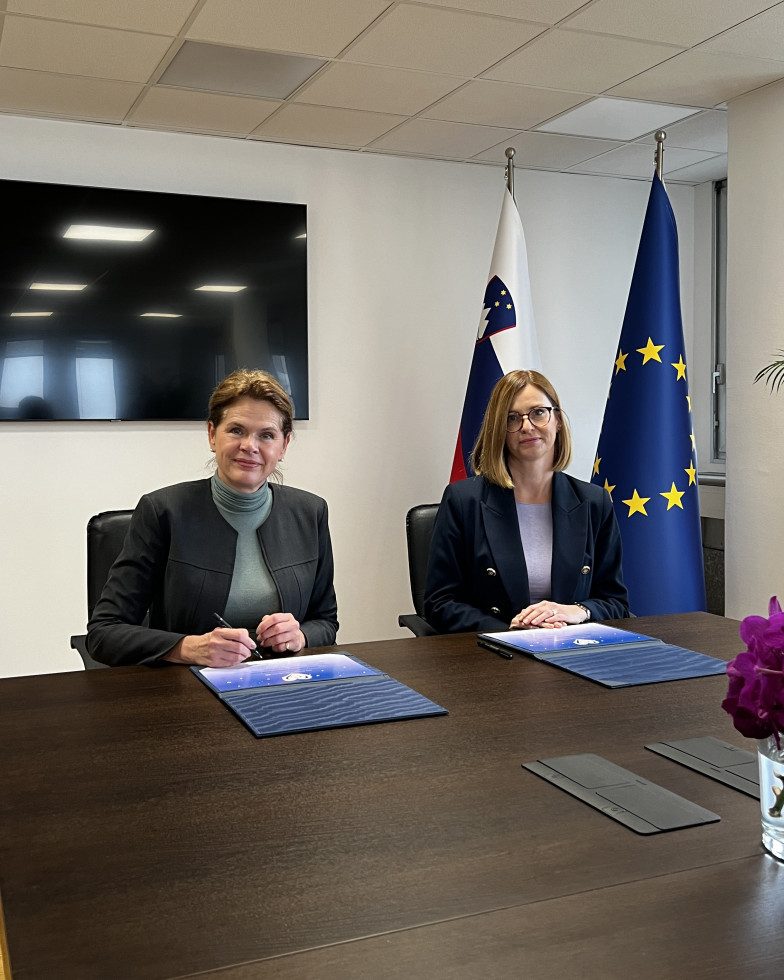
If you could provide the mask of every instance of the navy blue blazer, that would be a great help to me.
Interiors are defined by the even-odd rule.
[[[497,631],[508,629],[512,618],[530,603],[528,576],[518,525],[514,491],[492,484],[482,477],[474,477],[446,487],[434,526],[425,593],[425,616],[439,632]],[[628,617],[629,612],[627,591],[623,583],[621,537],[610,498],[605,490],[557,471],[553,478],[552,501],[553,539],[551,600],[565,604],[580,603],[590,610],[592,620]]]

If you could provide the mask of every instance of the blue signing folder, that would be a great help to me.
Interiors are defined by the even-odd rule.
[[[585,623],[556,629],[540,629],[483,633],[478,634],[479,645],[497,652],[515,652],[530,656],[612,688],[723,674],[726,669],[726,662],[643,634],[595,623]]]
[[[256,737],[262,737],[449,713],[445,709],[373,667],[345,653],[330,653],[247,662],[232,668],[191,668],[192,672],[236,714]]]

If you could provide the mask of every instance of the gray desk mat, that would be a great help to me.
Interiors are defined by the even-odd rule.
[[[524,768],[545,779],[637,833],[646,835],[719,821],[719,816],[595,754],[586,753],[522,763]]]
[[[645,748],[670,759],[711,778],[758,799],[760,795],[758,763],[756,754],[710,736],[702,736],[688,739],[659,742],[646,745]]]

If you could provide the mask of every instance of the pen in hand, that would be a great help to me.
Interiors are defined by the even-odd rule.
[[[215,612],[213,615],[220,625],[226,628],[230,629],[234,629],[222,616]],[[254,644],[251,652],[256,654],[260,656],[257,645]]]

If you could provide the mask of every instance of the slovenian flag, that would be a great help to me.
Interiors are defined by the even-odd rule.
[[[526,244],[520,217],[511,193],[505,188],[501,213],[472,361],[450,480],[454,482],[473,475],[470,458],[493,387],[509,371],[520,369],[541,370],[531,299]]]
[[[680,303],[678,240],[674,214],[662,182],[654,175],[621,333],[591,481],[605,489],[613,502],[623,542],[623,570],[632,612],[639,616],[704,610],[706,606],[696,455]]]

